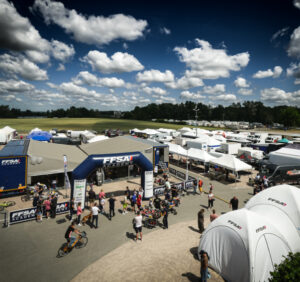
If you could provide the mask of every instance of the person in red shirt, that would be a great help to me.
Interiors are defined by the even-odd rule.
[[[217,217],[218,219],[218,214],[217,216],[216,212],[214,208],[212,211],[212,214],[210,214],[210,220],[211,222],[215,220]]]
[[[141,208],[142,201],[142,197],[140,194],[137,199],[137,205],[139,211]]]

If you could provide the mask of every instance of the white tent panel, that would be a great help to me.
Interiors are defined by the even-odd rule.
[[[193,148],[191,148],[187,150],[187,152],[189,159],[191,159],[199,161],[204,162],[206,163],[215,158],[207,152],[199,149]]]
[[[219,158],[216,158],[210,161],[211,164],[219,166],[233,171],[241,171],[248,170],[252,169],[252,166],[247,164],[244,162],[231,155],[227,155],[227,154]]]

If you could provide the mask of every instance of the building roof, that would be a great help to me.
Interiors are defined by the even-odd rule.
[[[66,155],[68,159],[68,171],[72,171],[88,156],[79,147],[67,145],[51,143],[47,143],[33,140],[30,141],[27,153],[29,158],[28,159],[28,176],[44,175],[60,173],[64,173],[64,163],[63,156]]]
[[[139,138],[131,136],[127,135],[129,136],[123,136],[126,138],[130,140],[132,140],[136,142],[138,142],[149,145],[153,147],[166,147],[169,145],[164,144],[154,141],[147,139]]]

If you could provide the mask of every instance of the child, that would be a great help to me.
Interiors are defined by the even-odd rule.
[[[127,204],[127,198],[125,195],[123,203],[123,214],[129,213],[127,211],[128,202]]]
[[[80,222],[82,211],[81,204],[79,201],[77,208],[77,222],[78,226],[81,226]]]

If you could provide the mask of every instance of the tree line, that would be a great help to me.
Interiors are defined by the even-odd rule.
[[[234,103],[228,106],[219,105],[215,107],[205,104],[188,101],[187,102],[178,104],[162,103],[164,104],[149,104],[144,107],[135,106],[134,110],[122,113],[113,111],[100,111],[96,109],[87,109],[83,107],[77,108],[73,106],[67,109],[60,109],[48,111],[35,111],[27,110],[23,111],[19,109],[11,108],[6,105],[0,105],[0,118],[38,117],[44,117],[51,118],[55,117],[60,118],[66,117],[75,118],[85,118],[89,117],[100,118],[111,118],[115,117],[138,120],[150,120],[154,119],[161,120],[165,119],[182,120],[195,120],[195,106],[198,110],[198,120],[221,120],[259,122],[265,125],[271,125],[274,123],[279,123],[289,127],[296,126],[300,126],[300,110],[298,107],[282,106],[269,107],[258,101],[246,101],[242,103]]]

